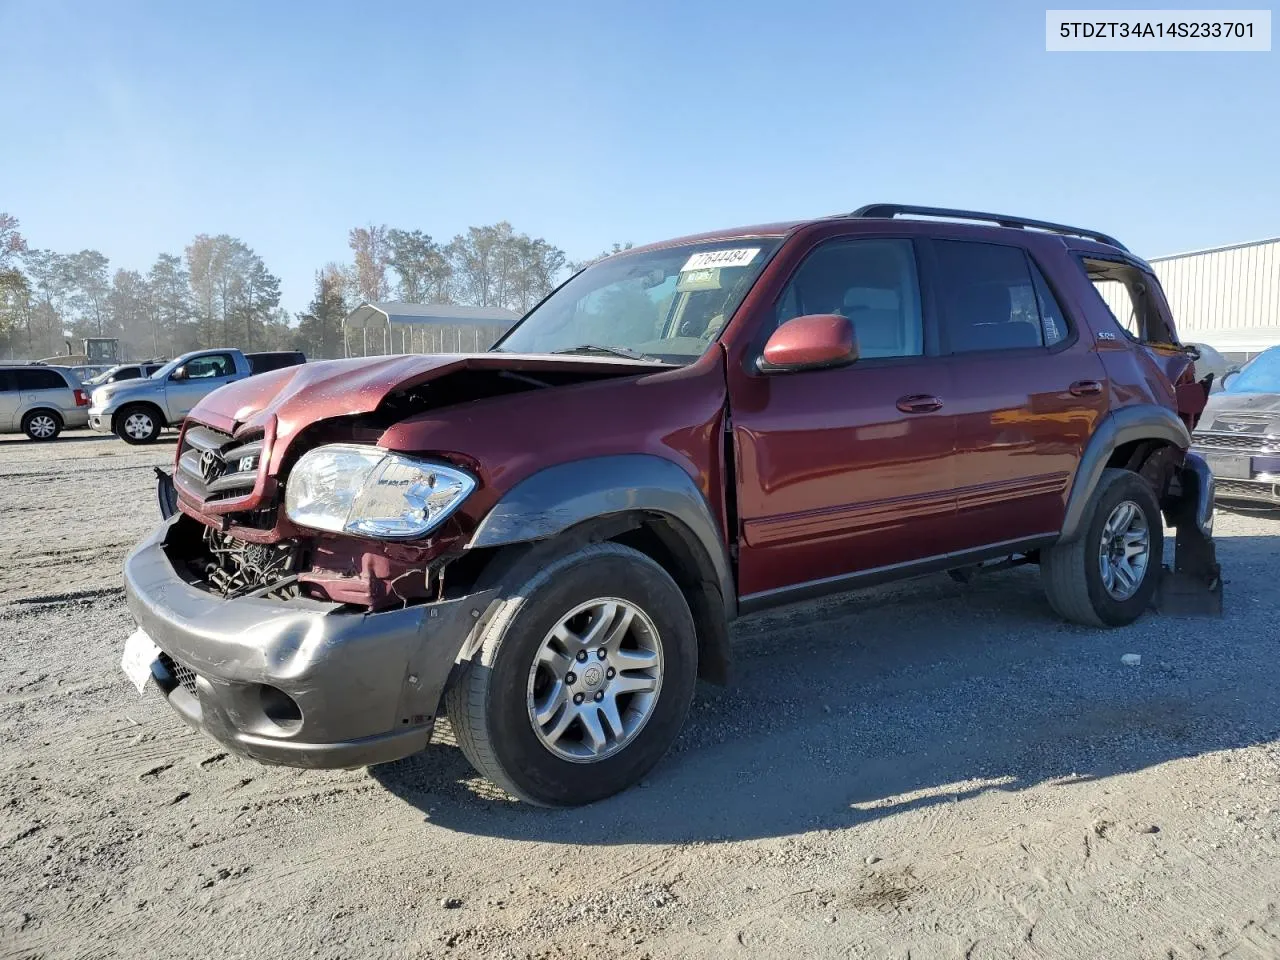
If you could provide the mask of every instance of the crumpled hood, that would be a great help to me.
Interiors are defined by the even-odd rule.
[[[578,371],[630,376],[667,368],[660,364],[605,357],[528,355],[489,352],[477,354],[399,355],[310,362],[246,378],[217,389],[200,401],[190,413],[190,418],[231,434],[261,430],[275,433],[275,461],[282,454],[290,439],[306,427],[320,420],[372,413],[389,396],[463,370],[504,370],[536,376],[539,371],[552,372]]]
[[[1280,393],[1244,393],[1236,394],[1221,392],[1211,395],[1198,425],[1198,430],[1228,433],[1236,432],[1280,435]]]

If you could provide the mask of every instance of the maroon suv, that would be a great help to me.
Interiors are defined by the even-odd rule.
[[[698,676],[723,683],[729,671],[728,623],[741,614],[834,591],[946,569],[962,576],[989,561],[1038,563],[1051,607],[1062,617],[1094,627],[1128,625],[1165,593],[1184,608],[1198,585],[1210,608],[1221,600],[1211,534],[1214,482],[1188,435],[1206,399],[1150,267],[1108,236],[1060,225],[964,211],[880,205],[825,219],[721,231],[615,254],[570,278],[486,354],[376,357],[305,364],[230,384],[201,401],[184,425],[173,476],[160,478],[165,523],[127,558],[124,580],[139,630],[127,642],[123,665],[140,689],[153,682],[188,722],[251,758],[306,767],[358,766],[396,759],[425,748],[442,704],[463,751],[480,772],[520,799],[551,805],[586,803],[631,785],[665,753],[684,721]],[[1163,520],[1179,528],[1176,569],[1162,568]],[[1098,290],[1123,288],[1134,311],[1119,321]]]

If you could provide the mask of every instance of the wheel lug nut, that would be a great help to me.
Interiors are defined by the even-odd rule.
[[[606,679],[613,679],[615,676],[615,669],[611,667],[606,670]]]
[[[586,650],[581,650],[577,653],[576,658],[579,662],[583,662],[587,660],[588,656]]]
[[[598,702],[602,701],[604,697],[603,691],[597,691],[594,696],[595,701]]]
[[[565,683],[572,686],[576,681],[576,675],[572,672],[568,672],[565,677]]]
[[[581,693],[576,693],[573,697],[573,701],[575,705],[580,705],[584,700],[584,695]]]
[[[597,655],[600,660],[606,659],[607,655],[606,649],[602,647],[597,650]]]

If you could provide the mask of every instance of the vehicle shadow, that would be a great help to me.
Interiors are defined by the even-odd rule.
[[[988,790],[1016,791],[1037,785],[1106,777],[1204,753],[1280,738],[1280,659],[1273,654],[1280,595],[1266,589],[1278,540],[1266,536],[1222,538],[1218,550],[1228,574],[1226,614],[1222,620],[1171,619],[1150,614],[1131,627],[1105,632],[1063,624],[1048,611],[1034,567],[990,575],[964,587],[938,576],[752,617],[734,628],[737,684],[729,689],[702,687],[678,744],[640,786],[586,808],[547,811],[513,801],[474,773],[441,724],[439,741],[414,758],[369,769],[373,777],[436,824],[466,833],[536,841],[611,844],[738,840],[844,828],[906,810],[954,802]],[[1139,667],[1122,665],[1126,652],[1143,656]]]

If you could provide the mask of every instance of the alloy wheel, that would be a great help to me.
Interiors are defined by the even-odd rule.
[[[599,598],[577,606],[547,633],[536,653],[527,684],[528,715],[539,741],[560,759],[581,763],[595,762],[615,754],[634,740],[654,713],[662,684],[663,656],[661,640],[652,620],[636,605],[617,598]]]
[[[1128,600],[1137,592],[1144,579],[1150,559],[1150,533],[1146,516],[1138,505],[1126,499],[1115,506],[1102,529],[1099,557],[1099,568],[1104,587],[1113,599],[1120,601]]]

